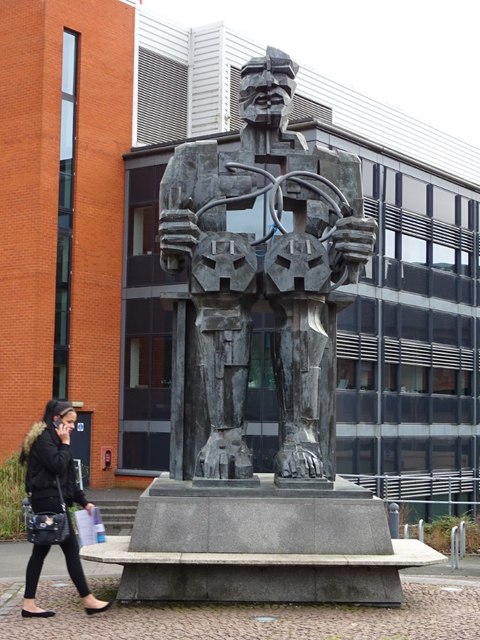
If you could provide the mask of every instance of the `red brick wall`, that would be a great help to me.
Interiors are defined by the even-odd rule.
[[[0,250],[0,354],[0,461],[17,449],[32,420],[39,418],[52,389],[60,118],[62,41],[64,28],[80,33],[77,121],[70,340],[69,399],[84,402],[83,410],[92,411],[91,485],[97,487],[114,485],[113,471],[117,462],[119,367],[121,315],[121,285],[124,179],[122,153],[130,148],[131,139],[134,44],[134,8],[118,0],[17,0],[1,4],[0,15],[2,26],[0,37],[0,93],[2,97],[0,191],[2,206]],[[113,446],[112,471],[102,471],[100,467],[100,446]]]

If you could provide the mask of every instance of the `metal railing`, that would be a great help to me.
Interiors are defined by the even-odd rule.
[[[455,505],[464,505],[471,508],[473,518],[476,519],[479,503],[477,499],[480,489],[478,485],[480,478],[473,477],[473,471],[462,471],[462,473],[450,475],[442,472],[434,472],[430,475],[422,474],[388,475],[341,474],[341,477],[369,489],[378,497],[387,502],[418,504],[441,504],[448,507],[448,514],[451,515]],[[455,500],[454,497],[462,493],[472,493],[475,499],[468,501]],[[448,500],[432,500],[435,496],[444,495],[448,496]]]

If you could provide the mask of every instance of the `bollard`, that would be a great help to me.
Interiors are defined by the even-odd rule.
[[[424,541],[424,520],[422,519],[420,519],[418,525],[418,537],[419,541],[423,543]]]
[[[458,527],[454,526],[451,530],[451,568],[454,570],[459,568],[459,534]]]
[[[400,538],[399,529],[399,505],[393,502],[388,505],[388,523],[390,534],[392,539],[396,539]]]

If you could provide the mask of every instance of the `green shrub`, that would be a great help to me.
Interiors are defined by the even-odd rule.
[[[435,519],[430,523],[424,524],[424,542],[440,552],[449,553],[451,542],[451,531],[454,526],[459,526],[461,521],[465,521],[465,545],[466,553],[480,553],[480,526],[479,521],[473,520],[471,516],[467,514],[459,517],[446,515]]]
[[[0,539],[12,539],[25,537],[25,532],[22,517],[22,501],[25,496],[25,468],[18,461],[18,454],[14,454],[0,466]]]

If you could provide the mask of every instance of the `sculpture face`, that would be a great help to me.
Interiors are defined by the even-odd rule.
[[[270,56],[267,51],[266,57],[253,59],[243,67],[239,93],[239,101],[240,115],[245,122],[255,126],[266,126],[270,128],[284,128],[288,122],[288,117],[293,107],[292,101],[296,86],[294,79],[296,71],[296,65],[287,57],[277,58]]]

